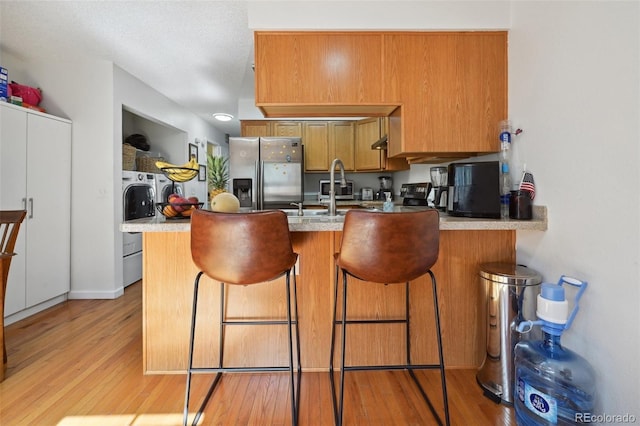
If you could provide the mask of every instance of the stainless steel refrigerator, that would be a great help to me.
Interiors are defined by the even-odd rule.
[[[290,202],[298,203],[303,201],[303,184],[304,180],[303,147],[300,137],[231,137],[229,141],[229,175],[233,193],[240,201],[241,210],[257,210],[291,208]]]

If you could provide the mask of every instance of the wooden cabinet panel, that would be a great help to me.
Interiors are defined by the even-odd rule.
[[[241,122],[241,137],[267,137],[271,136],[292,137],[303,137],[302,121],[282,121],[260,120],[245,120]]]
[[[271,123],[271,136],[290,137],[303,137],[302,122],[293,122],[275,121]]]
[[[356,121],[349,120],[335,121],[284,121],[252,120],[242,121],[242,137],[270,136],[301,137],[305,148],[305,172],[328,172],[332,159],[337,158],[342,160],[346,171],[365,172],[380,170],[395,171],[406,170],[410,167],[405,158],[387,158],[384,150],[380,151],[372,150],[370,145],[386,133],[388,118],[373,118]]]
[[[325,170],[329,169],[331,161],[335,158],[339,158],[342,162],[346,171],[353,171],[355,167],[354,138],[354,126],[353,122],[347,121],[336,121],[329,123],[329,144],[330,150],[329,161]]]
[[[389,155],[451,152],[460,153],[475,153],[494,152],[498,151],[497,124],[507,116],[507,32],[470,32],[466,33],[390,33],[385,36],[385,101],[402,104],[402,137],[390,140]]]
[[[334,158],[338,158],[342,161],[346,171],[354,171],[354,145],[353,124],[349,121],[337,121],[333,122],[317,121],[308,121],[303,124],[304,133],[303,140],[305,147],[305,170],[309,172],[328,172],[331,163]]]
[[[256,104],[269,117],[299,116],[318,117],[335,115],[352,116],[396,115],[402,120],[390,128],[388,159],[382,155],[378,167],[374,166],[373,154],[363,157],[363,170],[401,170],[409,167],[403,162],[398,162],[397,157],[408,157],[450,159],[498,151],[497,124],[508,115],[507,100],[507,32],[503,31],[479,32],[255,32]],[[386,106],[385,113],[362,114],[368,108],[379,108]],[[356,154],[356,171],[359,162]],[[331,109],[338,114],[328,114]]]
[[[347,104],[378,103],[382,101],[382,33],[306,32],[257,32],[255,34],[255,59],[256,105],[275,103]]]
[[[410,165],[406,158],[402,157],[397,157],[393,158],[388,156],[388,150],[385,150],[383,154],[383,166],[385,171],[399,171],[406,170],[410,169]],[[388,141],[392,138],[391,131],[390,121],[390,117],[382,117],[381,120],[381,135],[387,135]]]
[[[486,296],[479,275],[480,264],[487,262],[515,262],[515,230],[441,231],[439,258],[433,269],[437,281],[445,364],[447,368],[479,368],[485,354]],[[194,278],[197,272],[190,255],[190,232],[148,232],[144,234],[143,321],[143,367],[145,373],[156,374],[184,371],[187,365],[187,352]],[[339,248],[342,232],[292,232],[292,243],[300,259],[297,279],[302,368],[306,371],[327,371],[331,336],[335,265],[333,255]],[[379,364],[403,361],[404,328],[395,324],[352,328],[348,338],[349,356],[348,363]],[[273,328],[268,334],[249,329],[228,333],[229,345],[225,357],[229,365],[248,364],[277,364],[286,361],[286,330]],[[415,363],[434,363],[437,359],[431,281],[425,276],[411,282],[410,310],[412,319],[412,357]],[[349,287],[349,313],[350,317],[372,315],[380,318],[392,318],[404,310],[403,285],[364,284],[352,278]],[[284,313],[282,282],[273,282],[262,286],[235,286],[229,293],[229,315],[251,312],[257,318],[280,316]],[[194,357],[194,363],[215,362],[217,357],[219,302],[219,286],[204,277],[199,300],[199,326],[196,338],[199,342]]]
[[[329,146],[328,142],[329,136],[329,127],[327,122],[306,122],[304,125],[304,134],[303,139],[305,163],[305,171],[327,171],[330,163],[329,156]]]
[[[150,232],[143,235],[144,252],[143,305],[143,373],[162,374],[187,370],[189,328],[193,293],[193,280],[198,271],[190,257],[190,232]],[[328,316],[331,311],[333,264],[331,255],[319,257],[317,253],[332,253],[334,232],[293,232],[291,236],[294,250],[299,254],[299,266],[297,280],[299,323],[302,353],[301,362],[306,371],[326,371],[330,344],[331,323]],[[227,332],[226,365],[286,365],[286,327],[270,327],[265,331],[264,327],[235,327]],[[282,303],[284,295],[284,277],[261,285],[230,286],[227,317],[249,312],[256,318],[283,318],[287,304]],[[198,300],[199,327],[196,332],[197,344],[194,353],[194,365],[214,365],[218,358],[217,352],[220,285],[209,278],[203,277]]]
[[[271,121],[265,120],[241,120],[241,137],[262,137],[271,136]]]
[[[357,171],[374,170],[382,170],[382,150],[375,150],[371,149],[371,145],[381,138],[380,129],[380,119],[376,118],[370,118],[357,121],[355,124],[355,166]]]

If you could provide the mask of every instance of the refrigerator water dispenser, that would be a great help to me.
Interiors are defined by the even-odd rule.
[[[233,179],[232,188],[233,186],[233,193],[238,199],[240,203],[240,207],[252,207],[252,179],[244,178],[239,178],[237,179]]]

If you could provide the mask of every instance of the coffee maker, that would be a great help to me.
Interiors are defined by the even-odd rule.
[[[393,186],[393,181],[391,176],[379,176],[378,178],[380,181],[380,188],[376,194],[376,200],[386,201],[387,197],[390,197],[392,201],[394,199]]]
[[[430,170],[431,183],[433,188],[434,196],[433,202],[435,208],[442,211],[446,211],[447,207],[448,183],[448,167],[431,167]]]

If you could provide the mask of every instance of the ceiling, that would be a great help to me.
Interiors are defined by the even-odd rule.
[[[59,60],[85,57],[110,61],[172,100],[198,115],[223,132],[233,136],[239,135],[238,102],[240,98],[253,99],[253,35],[248,25],[247,1],[11,1],[1,0],[0,5],[0,45],[9,52],[20,57],[22,52],[29,52],[29,57]],[[223,112],[234,115],[234,120],[224,123],[213,120],[212,113]]]

